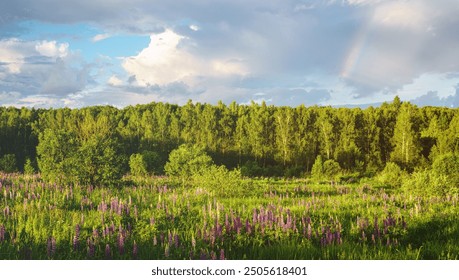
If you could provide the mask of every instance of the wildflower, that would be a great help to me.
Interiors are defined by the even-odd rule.
[[[108,244],[106,244],[105,251],[105,255],[106,259],[110,259],[111,257],[111,252],[110,245]]]
[[[137,259],[138,251],[138,247],[134,239],[133,248],[133,258],[136,259]]]
[[[221,260],[225,260],[225,254],[224,249],[221,249],[220,252],[220,258],[219,259]]]

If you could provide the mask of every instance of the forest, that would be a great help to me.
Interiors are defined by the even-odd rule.
[[[6,172],[23,171],[27,168],[39,171],[51,181],[65,180],[62,176],[93,184],[113,184],[123,175],[130,172],[129,163],[131,156],[136,155],[145,162],[147,174],[162,175],[170,152],[182,144],[192,144],[204,149],[218,165],[225,165],[228,169],[240,168],[245,176],[303,177],[311,173],[315,159],[337,163],[341,174],[351,176],[371,176],[382,170],[390,161],[409,173],[429,168],[438,157],[459,152],[459,110],[440,107],[419,107],[395,98],[393,102],[384,104],[376,108],[370,107],[366,109],[354,108],[311,107],[299,106],[295,108],[269,106],[264,103],[260,104],[240,105],[233,103],[228,106],[220,102],[217,106],[190,102],[183,106],[161,103],[132,106],[120,109],[108,106],[89,107],[80,109],[52,109],[0,108],[0,169]],[[85,174],[77,174],[84,166]]]

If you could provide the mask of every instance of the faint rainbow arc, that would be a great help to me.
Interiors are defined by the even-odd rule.
[[[357,32],[345,57],[340,73],[340,77],[345,79],[352,78],[352,74],[353,74],[355,70],[364,51],[368,37],[369,31],[369,23],[362,25]]]

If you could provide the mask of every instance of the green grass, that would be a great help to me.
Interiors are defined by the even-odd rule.
[[[225,193],[216,189],[214,184],[195,184],[191,182],[184,186],[176,180],[164,177],[145,178],[126,182],[123,187],[61,186],[43,183],[38,176],[26,176],[15,174],[0,174],[0,181],[0,245],[0,259],[181,259],[220,258],[221,254],[228,259],[459,259],[459,228],[457,204],[458,196],[433,197],[414,196],[396,189],[373,187],[371,183],[341,185],[319,184],[307,180],[243,179],[238,187],[225,188]]]

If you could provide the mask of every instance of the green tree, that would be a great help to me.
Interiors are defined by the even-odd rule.
[[[315,161],[312,167],[311,173],[312,177],[316,179],[320,179],[323,177],[324,173],[324,169],[322,157],[320,154],[319,156],[317,156]]]
[[[31,175],[35,173],[35,167],[33,165],[31,160],[29,159],[31,158],[27,158],[25,163],[24,166],[24,174],[29,175]]]
[[[61,183],[68,181],[72,181],[72,175],[74,175],[75,167],[74,159],[78,148],[75,135],[73,133],[63,129],[53,130],[47,129],[42,133],[40,134],[39,143],[37,147],[38,165],[43,179],[50,182]]]
[[[420,134],[416,122],[416,108],[412,105],[408,103],[403,103],[396,121],[392,142],[394,146],[391,156],[392,161],[406,168],[411,169],[420,161],[420,141],[419,143]]]
[[[183,144],[176,149],[171,152],[169,156],[169,160],[165,166],[165,171],[167,175],[172,176],[176,176],[182,179],[184,185],[187,179],[191,178],[191,176],[201,172],[201,171],[206,169],[213,164],[211,157],[207,155],[204,150],[195,145]]]

